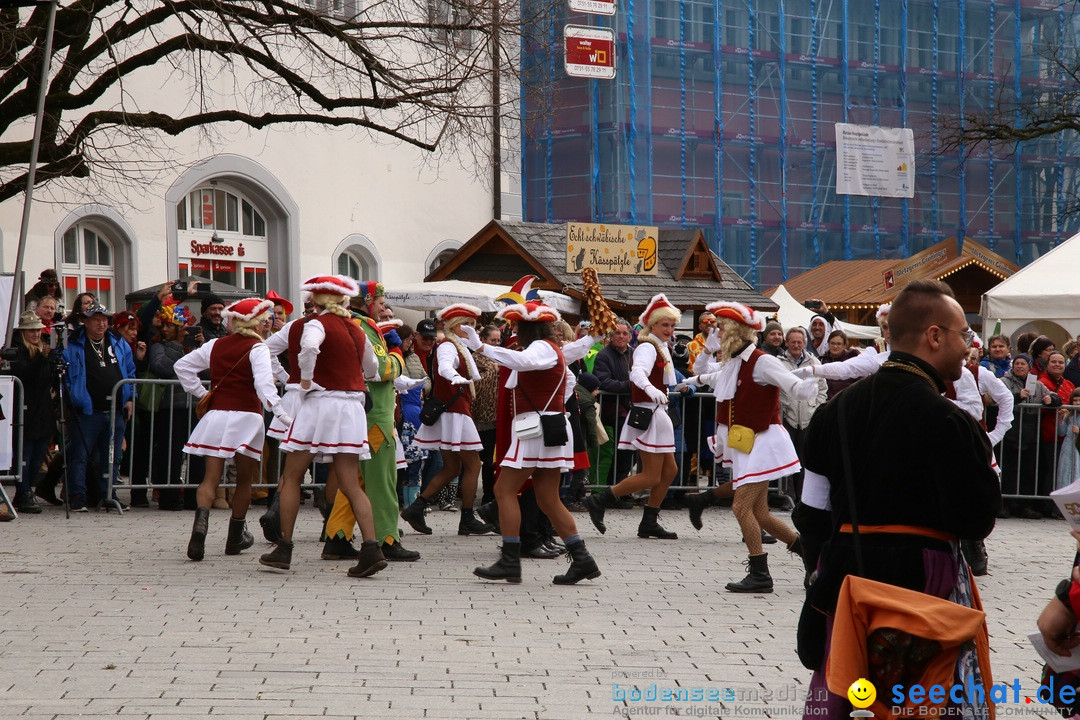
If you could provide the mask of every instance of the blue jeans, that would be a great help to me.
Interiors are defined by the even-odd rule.
[[[17,486],[17,493],[31,493],[33,486],[33,482],[51,443],[51,438],[44,438],[40,439],[24,439],[22,476]]]
[[[69,499],[72,508],[80,508],[85,506],[87,485],[90,480],[86,475],[88,461],[92,458],[96,459],[103,471],[100,477],[93,479],[99,489],[99,496],[103,499],[108,498],[108,481],[104,471],[108,459],[110,434],[114,444],[114,461],[110,470],[113,484],[116,482],[126,423],[122,415],[117,415],[114,427],[110,428],[110,414],[106,412],[96,412],[91,415],[74,414],[69,425],[71,431],[68,446],[68,465]]]

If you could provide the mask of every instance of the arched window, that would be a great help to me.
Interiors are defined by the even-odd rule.
[[[65,308],[72,308],[75,297],[81,292],[91,292],[100,303],[110,310],[114,308],[115,263],[114,254],[114,242],[103,228],[89,220],[72,224],[63,234],[62,243],[61,273],[64,292]]]
[[[431,250],[427,256],[425,268],[425,276],[432,273],[456,255],[462,246],[461,242],[454,240],[444,240]]]
[[[381,257],[375,245],[365,236],[353,233],[339,243],[332,256],[333,260],[333,272],[350,277],[358,281],[379,281],[381,277]]]
[[[263,212],[241,192],[214,179],[189,192],[176,205],[177,230],[180,240],[179,268],[182,275],[196,275],[247,289],[262,295],[267,292],[267,224]]]

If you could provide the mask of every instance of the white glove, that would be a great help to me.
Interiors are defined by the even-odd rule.
[[[809,378],[814,376],[813,365],[807,365],[791,370],[792,374],[801,379]]]
[[[287,427],[292,425],[293,420],[285,411],[280,403],[273,406],[271,410],[276,419],[278,420]]]
[[[651,400],[659,404],[666,405],[668,402],[668,394],[664,391],[660,390],[655,387],[650,385],[644,390]]]
[[[699,388],[701,385],[699,376],[690,376],[685,378],[682,382],[682,384],[692,388]]]
[[[455,377],[451,382],[452,385],[469,385],[472,381],[468,378],[459,375],[459,376]]]
[[[720,349],[722,337],[718,328],[714,327],[710,329],[710,330],[705,340],[704,347],[704,351],[710,355],[714,354]]]
[[[405,376],[399,376],[392,381],[397,394],[406,394],[413,389],[424,384],[425,379],[423,378],[416,379]]]
[[[480,350],[483,344],[475,328],[468,325],[462,325],[464,333],[465,331],[465,336],[462,340],[464,345],[474,352]]]

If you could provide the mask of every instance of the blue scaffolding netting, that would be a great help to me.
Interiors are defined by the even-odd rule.
[[[972,239],[1024,265],[1080,230],[1080,215],[1063,212],[1079,192],[1077,137],[1064,132],[1021,144],[1007,155],[989,148],[948,145],[948,136],[970,112],[997,113],[1007,103],[1070,88],[1074,80],[1053,62],[1053,48],[1078,46],[1080,15],[1075,3],[1046,0],[902,0],[895,2],[748,0],[620,0],[614,17],[581,15],[560,4],[542,15],[547,21],[523,42],[522,214],[526,220],[626,223],[702,229],[717,254],[756,286],[769,287],[829,260],[903,258],[949,237]],[[916,145],[914,198],[880,198],[837,194],[834,125],[841,122],[913,129]],[[560,37],[566,24],[612,28],[616,38],[618,68],[615,80],[572,78],[564,72]],[[1018,107],[1010,122],[1020,125],[1025,121]]]

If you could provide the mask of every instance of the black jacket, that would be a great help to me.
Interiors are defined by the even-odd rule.
[[[20,380],[23,386],[25,411],[24,420],[24,438],[28,440],[40,440],[52,437],[56,432],[56,417],[55,406],[51,392],[58,376],[54,363],[42,352],[32,357],[22,342],[15,342],[16,356],[11,365],[12,374]]]
[[[609,345],[601,349],[595,358],[593,373],[599,381],[601,393],[600,400],[601,421],[606,425],[615,426],[617,417],[624,417],[628,414],[630,406],[630,375],[633,353],[629,346],[624,353],[619,353],[613,346]],[[613,393],[620,397],[610,397]]]

